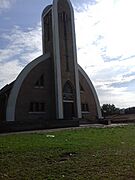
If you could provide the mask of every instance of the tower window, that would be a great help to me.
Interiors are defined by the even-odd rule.
[[[63,21],[67,21],[68,19],[68,17],[66,13],[65,12],[61,12],[57,15],[59,16],[59,20]]]
[[[67,36],[67,26],[68,28],[67,23],[67,15],[64,11],[62,14],[63,25],[64,29],[64,38],[65,50],[66,64],[66,70],[69,71],[69,62],[68,49]]]
[[[50,42],[50,33],[51,23],[50,25],[51,20],[51,16],[50,12],[49,12],[45,19],[45,24],[46,34],[47,38],[46,36],[48,42],[49,40]]]

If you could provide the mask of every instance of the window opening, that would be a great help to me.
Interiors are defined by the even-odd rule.
[[[71,86],[70,82],[66,82],[65,86],[64,84],[63,93],[63,99],[66,100],[73,100],[74,98],[74,94],[72,84]]]
[[[69,71],[69,62],[68,49],[67,36],[67,18],[68,20],[67,15],[64,11],[62,14],[63,23],[64,27],[64,37],[65,51],[66,65],[66,70]]]
[[[80,91],[83,92],[84,90],[84,89],[81,84],[79,84],[80,86]]]
[[[39,79],[35,84],[36,89],[38,87],[39,88],[44,87],[44,75],[41,75]]]
[[[32,112],[45,112],[45,103],[41,102],[31,102],[30,105],[29,111]]]
[[[81,106],[81,110],[85,112],[88,112],[89,111],[89,107],[87,103],[85,104],[86,103],[82,103]]]

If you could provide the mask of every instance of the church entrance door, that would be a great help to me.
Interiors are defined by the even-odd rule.
[[[64,112],[64,119],[73,119],[74,115],[74,102],[69,102],[71,101],[67,102],[69,101],[65,102],[67,101],[63,102]]]
[[[63,91],[63,111],[64,119],[73,119],[74,116],[75,118],[75,105],[74,101],[75,103],[74,98],[75,100],[74,93],[74,88],[71,82],[69,81],[67,81],[64,86]]]

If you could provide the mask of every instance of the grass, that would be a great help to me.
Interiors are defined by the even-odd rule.
[[[105,179],[114,180],[128,180],[135,179],[135,126],[127,126],[125,127],[109,128],[99,129],[93,128],[74,130],[68,130],[50,133],[42,133],[26,134],[10,135],[0,136],[0,180],[59,180],[63,179],[70,180],[107,180]],[[47,135],[54,135],[50,137]]]

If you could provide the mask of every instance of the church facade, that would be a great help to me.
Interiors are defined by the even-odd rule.
[[[72,6],[69,0],[54,0],[52,5],[47,6],[42,13],[42,34],[43,54],[39,57],[29,63],[18,76],[15,81],[8,85],[7,85],[0,90],[0,131],[6,131],[49,128],[61,127],[78,126],[80,120],[86,119],[92,123],[99,121],[102,118],[99,101],[95,89],[87,75],[77,62],[76,41],[75,36],[74,15]]]

